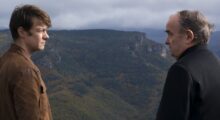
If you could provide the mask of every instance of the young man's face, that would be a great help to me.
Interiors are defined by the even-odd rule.
[[[43,22],[36,18],[33,18],[33,24],[32,28],[28,31],[26,36],[25,38],[25,42],[27,49],[28,47],[29,52],[35,52],[33,51],[43,50],[45,47],[46,41],[48,40],[49,36],[47,32],[48,28],[47,25],[43,24]]]

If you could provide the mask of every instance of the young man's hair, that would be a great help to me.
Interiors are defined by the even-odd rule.
[[[195,43],[206,44],[207,44],[208,41],[211,34],[213,30],[214,25],[209,23],[206,17],[200,12],[196,10],[195,11],[185,10],[181,10],[183,11],[179,11],[178,13],[180,17],[180,27],[181,27],[180,31],[185,31],[183,30],[189,29],[193,32],[195,37],[194,40]]]
[[[10,22],[9,25],[12,36],[12,37],[15,41],[19,36],[17,31],[19,27],[21,27],[26,31],[28,32],[32,27],[33,25],[33,18],[35,18],[39,19],[43,23],[49,27],[51,27],[51,20],[49,16],[46,12],[42,10],[38,7],[33,5],[24,5],[22,6],[17,6],[14,10],[11,16]]]

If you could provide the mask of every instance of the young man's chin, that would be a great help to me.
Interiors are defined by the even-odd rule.
[[[45,46],[42,46],[41,48],[40,46],[38,50],[41,51],[45,49]]]
[[[41,48],[40,51],[44,50],[46,48]]]

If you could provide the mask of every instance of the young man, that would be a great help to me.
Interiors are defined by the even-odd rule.
[[[50,18],[46,12],[35,6],[31,5],[25,5],[16,7],[12,14],[10,22],[10,29],[14,42],[11,46],[9,50],[1,57],[0,62],[0,119],[3,120],[52,120],[51,110],[50,107],[46,91],[46,88],[43,80],[42,80],[40,72],[37,66],[32,62],[31,58],[31,54],[36,51],[43,50],[47,41],[49,37],[47,33],[48,27],[52,26]]]
[[[207,20],[199,11],[194,11],[184,10],[178,12],[170,17],[168,22],[166,26],[167,37],[166,44],[169,46],[172,56],[176,58],[177,62],[172,65],[168,73],[166,81],[164,88],[162,99],[159,107],[156,120],[220,120],[220,97],[219,93],[220,89],[220,63],[218,59],[212,52],[208,50],[207,45],[213,27]]]

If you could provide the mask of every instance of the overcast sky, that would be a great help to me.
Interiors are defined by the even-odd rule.
[[[115,29],[140,29],[147,28],[164,29],[166,23],[169,16],[177,11],[185,9],[200,10],[211,22],[215,24],[215,28],[220,31],[220,15],[218,11],[220,11],[220,0],[0,0],[0,29],[7,29],[8,27],[10,16],[15,6],[22,4],[34,4],[38,6],[48,12],[51,17],[53,26],[52,29]]]

